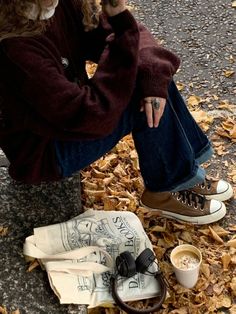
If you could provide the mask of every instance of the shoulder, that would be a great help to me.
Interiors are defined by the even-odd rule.
[[[46,65],[53,62],[56,66],[60,61],[60,56],[57,51],[56,47],[45,37],[41,36],[37,37],[18,37],[6,39],[1,42],[2,51],[11,63],[15,64],[26,71],[32,69],[32,70]]]
[[[1,44],[2,48],[6,54],[10,57],[29,58],[27,57],[31,54],[36,54],[40,55],[45,56],[51,53],[52,54],[56,54],[56,49],[54,48],[52,43],[44,36],[40,36],[36,37],[19,37],[9,38],[2,41]]]

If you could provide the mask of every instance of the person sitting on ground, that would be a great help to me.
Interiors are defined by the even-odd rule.
[[[224,180],[212,181],[207,178],[201,164],[212,156],[212,147],[207,137],[193,119],[175,85],[173,77],[180,65],[179,57],[159,44],[145,27],[137,22],[126,6],[125,0],[103,0],[101,6],[90,0],[0,0],[0,110],[0,145],[10,162],[9,173],[14,180],[31,184],[61,180],[86,167],[112,149],[125,135],[132,133],[139,160],[144,186],[141,204],[149,209],[158,211],[161,216],[199,224],[206,224],[214,222],[224,217],[227,211],[223,202],[233,196],[232,186]],[[86,72],[86,64],[88,60],[97,63],[97,69],[93,77],[89,79]]]

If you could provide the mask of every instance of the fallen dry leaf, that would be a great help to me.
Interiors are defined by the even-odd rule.
[[[226,271],[228,270],[228,267],[231,261],[231,256],[229,254],[225,253],[224,252],[221,258],[223,266],[223,270]]]
[[[191,232],[187,231],[182,231],[179,237],[179,238],[187,243],[192,243],[192,237]]]
[[[221,136],[224,137],[231,139],[234,142],[236,142],[236,121],[230,117],[221,123],[221,127],[219,127],[216,129],[216,133]]]
[[[225,70],[224,72],[224,76],[228,78],[233,76],[235,72],[232,70]]]
[[[118,164],[114,170],[114,173],[117,177],[121,177],[126,176],[126,173],[121,164]]]
[[[8,233],[8,227],[6,227],[0,226],[0,236],[6,236]]]
[[[8,313],[5,307],[0,306],[0,314],[8,314]]]
[[[188,97],[187,102],[188,106],[193,109],[194,107],[198,107],[201,102],[203,101],[201,97],[195,95],[191,95],[193,96]]]
[[[96,190],[98,189],[98,185],[97,183],[86,180],[82,180],[84,188],[87,190]]]
[[[189,312],[188,313],[188,308],[186,307],[182,307],[182,308],[174,310],[169,312],[169,314],[188,314]]]
[[[92,78],[95,73],[97,68],[97,64],[93,63],[94,62],[87,61],[86,64],[86,71],[88,75],[89,78]]]
[[[224,289],[224,285],[222,283],[218,284],[218,283],[214,285],[213,284],[213,289],[214,293],[218,296],[220,296]]]
[[[220,237],[214,230],[214,229],[209,226],[210,234],[209,235],[216,241],[223,244],[224,242]]]
[[[226,295],[220,295],[218,299],[217,298],[216,308],[230,308],[232,303],[230,296]]]
[[[92,172],[93,177],[95,178],[99,178],[103,179],[107,176],[106,175],[104,172],[100,171],[95,168],[94,168]]]
[[[225,236],[229,235],[230,232],[221,227],[222,226],[217,225],[213,225],[212,229],[217,233],[217,235],[221,237],[221,236]]]
[[[204,131],[206,131],[211,127],[209,126],[213,123],[214,119],[212,116],[208,115],[205,111],[201,110],[196,110],[198,111],[191,111],[191,113],[194,118],[198,124],[202,127]]]
[[[236,225],[231,225],[228,227],[229,231],[234,231],[232,232],[236,231]],[[236,170],[236,169],[235,168],[235,170]]]
[[[111,196],[107,196],[103,198],[103,204],[104,210],[113,210],[117,206],[119,202],[118,199]]]
[[[228,100],[222,100],[217,107],[219,109],[230,110],[228,111],[234,112],[233,109],[235,105],[231,104]]]
[[[176,85],[179,91],[183,91],[183,90],[185,87],[186,86],[182,83],[178,82],[176,82]]]
[[[230,287],[234,295],[236,296],[236,277],[233,277],[231,282],[230,283]]]
[[[226,246],[230,246],[231,247],[236,248],[236,239],[232,239],[234,240],[229,240],[226,244]]]
[[[231,263],[235,265],[236,265],[236,255],[232,256],[231,257]]]
[[[20,310],[18,309],[12,312],[10,313],[13,314],[20,314]]]
[[[208,228],[203,228],[205,229],[199,229],[199,232],[207,236],[208,236],[210,232]]]
[[[105,195],[105,190],[91,190],[85,189],[85,193],[89,196],[88,197],[92,198],[91,197],[95,199],[99,199]]]
[[[210,269],[209,264],[203,263],[202,263],[201,267],[201,271],[207,279],[210,277]]]
[[[165,232],[166,230],[166,222],[163,226],[157,225],[155,226],[150,228],[150,232]]]
[[[229,166],[229,170],[228,175],[233,183],[236,183],[236,162],[234,162],[232,166]],[[235,230],[236,232],[236,228],[235,226]]]
[[[27,270],[27,272],[31,272],[32,271],[39,266],[40,266],[39,262],[36,260],[35,260],[31,262]]]
[[[217,154],[217,155],[222,156],[227,154],[228,152],[224,150],[226,149],[225,144],[224,142],[214,142],[213,140],[213,143],[214,149]]]

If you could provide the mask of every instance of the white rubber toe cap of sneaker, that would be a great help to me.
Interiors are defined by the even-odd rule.
[[[213,199],[212,201],[211,199],[210,206],[210,213],[212,214],[222,209],[223,208],[225,208],[225,205],[220,201]]]
[[[227,182],[223,180],[219,180],[218,184],[217,185],[217,193],[223,193],[227,191],[230,187],[230,184]]]
[[[209,199],[214,199],[220,201],[225,201],[229,199],[233,196],[233,189],[231,185],[227,182],[223,180],[219,180],[218,184],[217,185],[217,193],[213,195],[206,195],[206,198]]]

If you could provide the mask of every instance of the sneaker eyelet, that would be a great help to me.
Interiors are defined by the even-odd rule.
[[[198,207],[199,206],[194,206],[194,210],[195,208],[197,211]]]
[[[180,201],[181,199],[182,198],[178,196],[176,199],[178,200],[176,201]]]
[[[201,189],[205,189],[205,185],[200,185]]]
[[[207,187],[207,189],[209,192],[211,188],[209,187]]]

